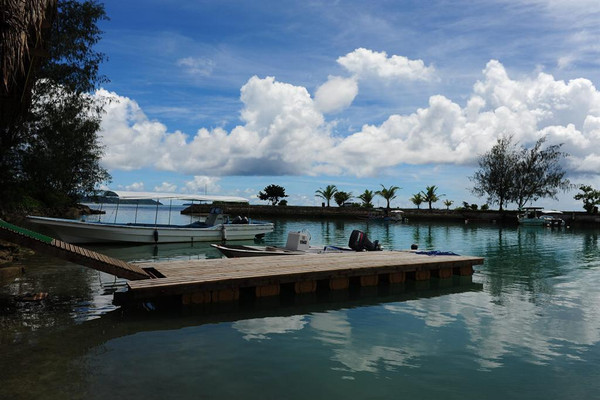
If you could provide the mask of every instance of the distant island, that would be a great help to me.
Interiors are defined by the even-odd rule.
[[[151,205],[164,205],[160,202],[155,200],[149,199],[119,199],[118,197],[108,196],[84,196],[78,201],[82,203],[115,204],[128,204]]]

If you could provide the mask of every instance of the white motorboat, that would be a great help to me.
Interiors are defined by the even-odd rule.
[[[211,244],[211,246],[217,249],[224,255],[229,258],[251,257],[264,256],[298,255],[307,254],[316,254],[337,253],[363,251],[380,251],[381,247],[377,241],[371,243],[365,234],[355,229],[350,236],[349,247],[341,247],[328,245],[324,246],[314,246],[310,245],[310,235],[307,231],[297,232],[289,232],[285,247],[271,246],[238,245],[224,244]]]
[[[109,242],[132,243],[170,243],[204,241],[247,240],[262,236],[273,231],[273,224],[266,222],[253,222],[245,218],[237,218],[232,221],[217,207],[213,207],[205,222],[196,222],[185,225],[157,224],[132,222],[126,223],[95,222],[35,216],[27,216],[28,222],[41,225],[47,228],[62,240],[69,243],[105,243]],[[227,202],[249,202],[241,197],[176,194],[170,193],[152,193],[109,191],[106,196],[130,200],[169,200]]]
[[[559,227],[564,225],[564,220],[552,214],[562,214],[562,212],[554,210],[546,210],[542,207],[524,207],[522,210],[523,212],[517,216],[519,224],[526,226],[538,226],[555,227]]]

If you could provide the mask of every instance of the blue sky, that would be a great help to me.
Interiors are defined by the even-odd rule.
[[[430,185],[439,186],[438,192],[458,205],[465,201],[483,204],[486,200],[471,196],[469,178],[476,169],[477,156],[488,150],[501,135],[511,134],[526,147],[545,135],[549,144],[560,143],[570,155],[564,164],[572,183],[600,184],[600,94],[595,87],[600,77],[600,2],[591,1],[531,0],[527,1],[370,1],[301,2],[281,1],[104,1],[109,20],[100,23],[105,35],[96,48],[108,56],[100,71],[110,79],[95,95],[111,99],[104,116],[101,137],[105,150],[103,164],[113,176],[111,188],[239,195],[254,199],[259,190],[272,183],[285,186],[289,204],[321,204],[314,191],[331,183],[356,195],[393,184],[402,188],[392,206],[410,207],[409,197]],[[582,204],[572,199],[575,191],[560,195],[559,201],[547,200],[537,202],[546,207],[579,210]]]

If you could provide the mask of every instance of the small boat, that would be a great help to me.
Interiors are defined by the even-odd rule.
[[[297,232],[289,232],[285,247],[269,246],[234,245],[226,244],[211,244],[211,246],[217,249],[224,255],[229,258],[290,255],[315,254],[335,253],[365,251],[377,251],[382,249],[377,240],[371,243],[365,234],[360,231],[356,230],[352,232],[349,243],[349,247],[343,247],[324,245],[326,246],[310,246],[310,235],[307,231]]]
[[[562,214],[562,212],[554,210],[546,210],[542,207],[526,207],[522,209],[523,212],[517,216],[519,224],[526,226],[537,226],[556,227],[560,227],[564,225],[564,220],[551,214]]]
[[[69,243],[147,243],[151,244],[164,243],[177,243],[201,241],[246,240],[262,237],[266,234],[273,231],[273,224],[266,222],[253,222],[244,217],[237,217],[232,221],[217,207],[213,207],[205,222],[195,222],[185,225],[158,224],[133,222],[125,223],[96,222],[35,216],[28,216],[27,221],[46,227],[62,240]],[[157,200],[157,214],[158,212],[158,201],[162,199],[191,201],[248,202],[248,200],[240,197],[196,195],[165,193],[153,193],[109,191],[104,194],[108,197],[116,197],[129,200],[145,200],[150,199]]]

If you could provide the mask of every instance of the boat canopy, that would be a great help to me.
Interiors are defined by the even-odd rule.
[[[192,194],[172,193],[148,192],[116,191],[110,190],[104,192],[104,196],[108,197],[131,200],[150,200],[175,199],[185,201],[200,201],[223,202],[240,202],[249,203],[248,199],[242,197],[232,196],[206,195],[198,194]]]

